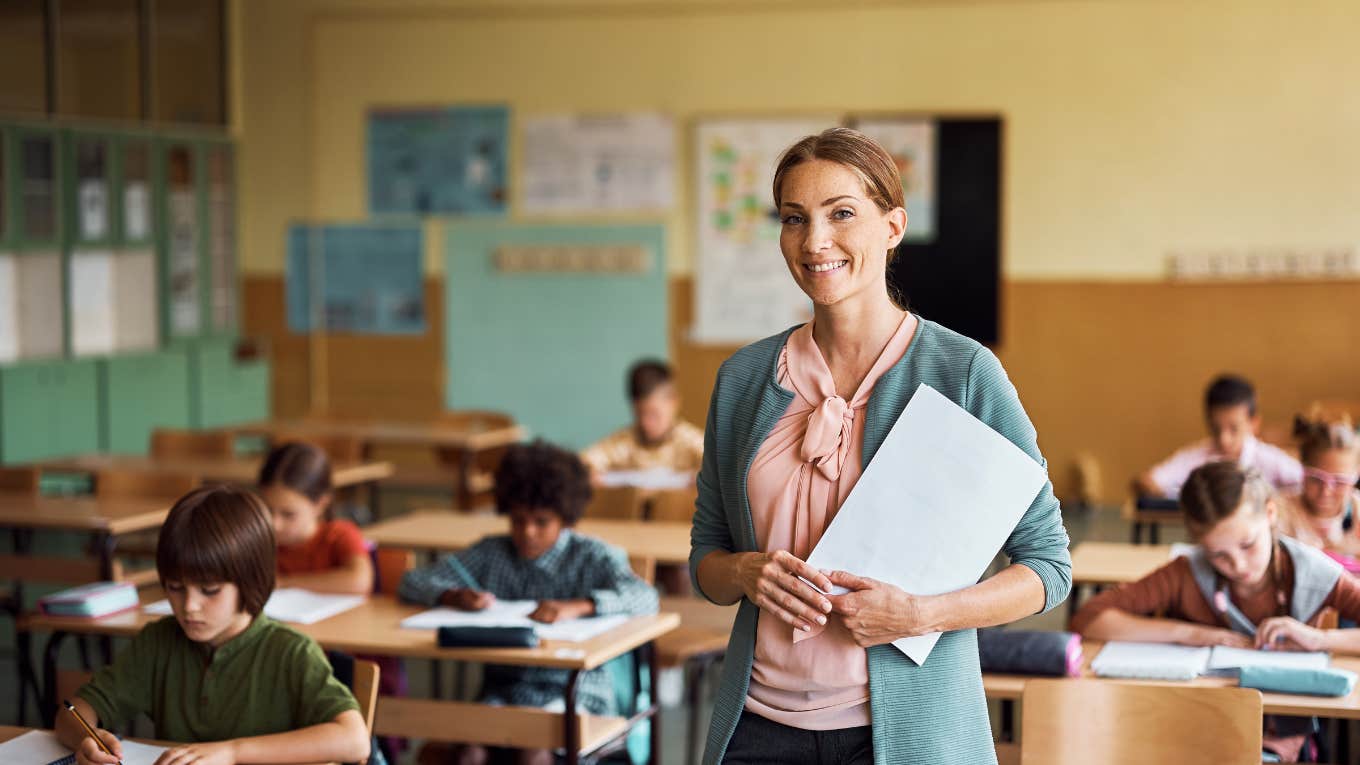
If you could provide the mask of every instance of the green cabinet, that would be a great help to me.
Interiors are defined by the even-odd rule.
[[[210,428],[266,419],[270,416],[270,365],[266,359],[238,360],[235,353],[236,340],[229,338],[207,338],[195,344],[192,358],[194,427]]]
[[[96,451],[100,448],[99,397],[96,363],[92,361],[45,361],[19,363],[0,367],[0,462],[9,464],[66,455]]]
[[[145,454],[149,448],[151,432],[157,428],[187,428],[191,425],[189,366],[187,353],[182,350],[169,350],[160,352],[119,355],[99,361],[104,450],[118,453]]]

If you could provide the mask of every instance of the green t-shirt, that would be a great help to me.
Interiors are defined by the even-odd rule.
[[[333,676],[331,667],[320,647],[310,638],[261,614],[245,631],[214,651],[187,638],[173,616],[147,625],[113,663],[98,670],[77,695],[91,705],[104,728],[119,728],[143,712],[155,723],[155,738],[181,743],[206,742],[290,731],[330,721],[346,710],[359,710],[351,692]]]

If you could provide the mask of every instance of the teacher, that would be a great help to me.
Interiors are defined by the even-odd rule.
[[[919,384],[930,385],[1044,464],[1033,427],[998,359],[982,345],[903,309],[889,292],[885,270],[908,225],[899,173],[892,158],[872,140],[851,129],[836,128],[799,140],[782,155],[775,173],[772,192],[781,222],[780,248],[791,276],[813,303],[813,321],[747,346],[723,363],[712,392],[692,531],[691,572],[697,591],[718,604],[739,603],[705,750],[704,763],[994,763],[995,757],[981,680],[975,628],[1001,624],[1053,607],[1066,598],[1071,585],[1068,541],[1051,483],[1046,483],[1003,546],[1011,565],[990,578],[956,592],[925,597],[849,572],[821,572],[804,563]],[[898,638],[944,632],[925,664],[917,666],[890,643]],[[851,592],[824,596],[798,577],[828,592],[834,584]]]

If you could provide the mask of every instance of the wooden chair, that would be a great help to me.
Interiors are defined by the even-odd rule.
[[[1099,762],[1110,765],[1198,763],[1260,763],[1261,757],[1263,701],[1259,690],[1228,687],[1148,685],[1100,680],[1032,680],[1027,683],[1022,696],[1021,765],[1073,765]]]
[[[199,431],[157,428],[152,432],[150,453],[152,457],[159,459],[230,458],[235,457],[235,435],[229,431],[216,430],[212,431]]]
[[[191,475],[163,473],[155,471],[127,470],[100,470],[95,475],[95,495],[100,498],[125,497],[175,500],[201,485],[199,477]]]
[[[648,520],[688,523],[692,521],[697,499],[697,489],[693,487],[682,489],[675,489],[659,491],[652,495],[648,503],[649,509],[647,516]]]
[[[626,486],[616,487],[595,487],[591,500],[584,512],[585,517],[593,519],[642,520],[644,505],[642,495],[636,487]]]
[[[466,510],[489,505],[494,499],[494,475],[509,446],[475,450],[471,456],[472,461],[466,482],[454,481],[455,506]],[[442,425],[457,427],[471,431],[487,430],[515,426],[514,417],[504,413],[484,410],[447,410],[441,413],[437,421]],[[465,453],[459,449],[440,447],[435,449],[436,459],[443,465],[453,470],[453,475],[458,476]]]
[[[375,576],[376,592],[383,594],[395,595],[403,575],[415,566],[415,552],[408,549],[376,547],[372,553]]]
[[[370,734],[372,733],[378,697],[380,670],[378,664],[372,661],[355,659],[353,674],[352,692],[359,706],[359,711]]]
[[[276,448],[288,442],[303,442],[321,449],[333,463],[353,463],[365,460],[365,443],[353,434],[297,434],[285,432],[275,432],[270,439],[270,449]]]
[[[630,568],[641,579],[649,585],[655,585],[656,567],[656,558],[651,556],[630,555],[628,559]]]
[[[6,491],[29,492],[38,493],[40,486],[40,472],[38,468],[32,467],[0,467],[0,490]]]

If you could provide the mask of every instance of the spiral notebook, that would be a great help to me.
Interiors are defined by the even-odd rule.
[[[75,755],[61,744],[53,732],[44,730],[33,730],[0,744],[0,761],[9,765],[73,765],[76,761]],[[153,765],[162,753],[166,751],[163,747],[152,746],[129,741],[122,741],[123,754],[122,761],[125,765]]]

